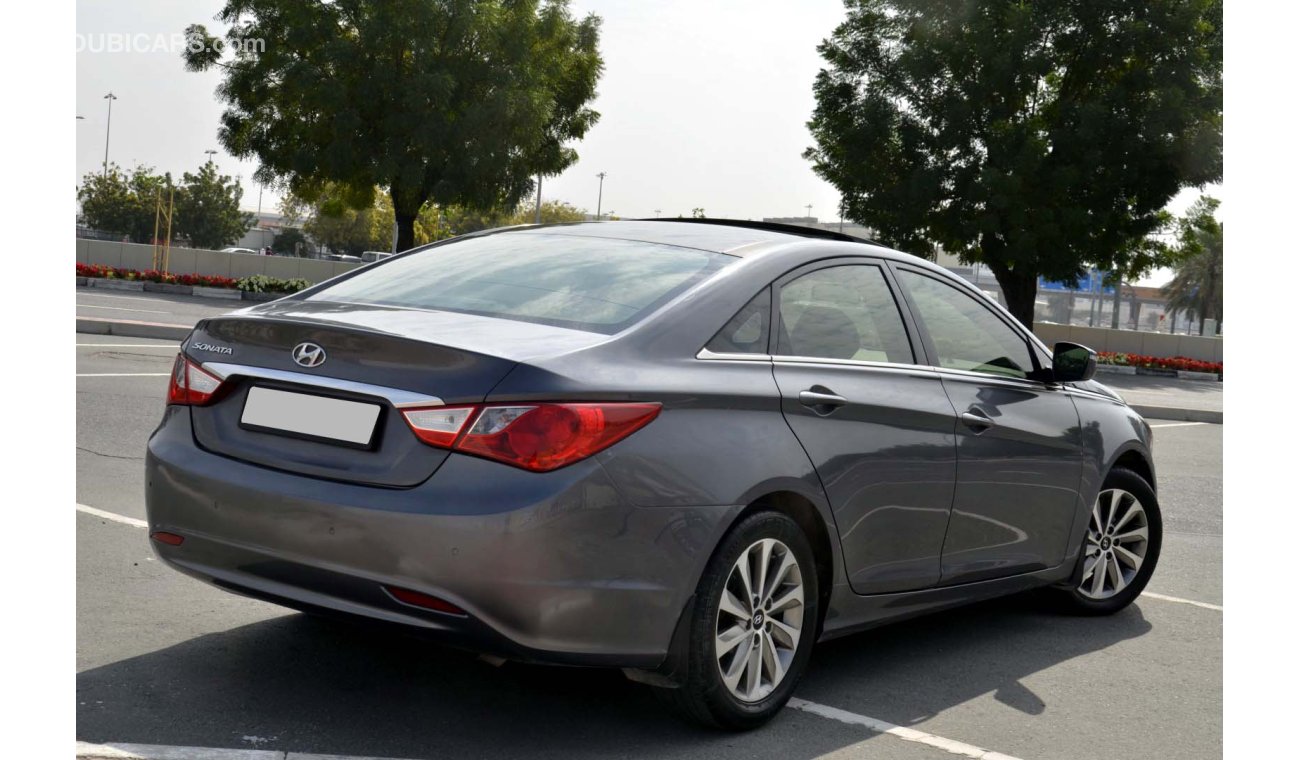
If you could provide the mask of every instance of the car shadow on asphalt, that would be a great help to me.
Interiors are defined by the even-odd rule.
[[[999,702],[1031,717],[1045,713],[1050,707],[1050,698],[1035,693],[1021,682],[1027,677],[1073,659],[1149,633],[1152,627],[1136,604],[1107,617],[1081,617],[1049,612],[1039,593],[1028,593],[889,625],[871,631],[823,643],[815,652],[813,664],[799,689],[800,697],[905,726],[917,725],[951,707],[989,693]]]
[[[168,648],[82,672],[77,677],[77,738],[84,741],[278,749],[393,757],[456,756],[460,755],[588,757],[643,754],[657,756],[749,756],[816,757],[874,737],[869,732],[787,709],[764,730],[741,735],[702,730],[665,714],[645,687],[627,681],[618,671],[509,664],[496,668],[468,654],[390,632],[291,614],[193,639]],[[833,641],[819,647],[797,696],[903,725],[913,724],[986,692],[1027,715],[1040,714],[1051,705],[1019,683],[1028,675],[1151,630],[1136,606],[1110,618],[1070,618],[1043,612],[1032,598],[1021,596],[933,615]]]

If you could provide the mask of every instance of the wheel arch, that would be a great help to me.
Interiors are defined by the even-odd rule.
[[[1154,468],[1148,453],[1134,446],[1121,450],[1106,469],[1105,476],[1118,467],[1132,471],[1144,480],[1151,488],[1153,492],[1158,492]]]
[[[790,517],[803,531],[812,549],[818,581],[818,616],[816,636],[820,636],[822,624],[825,619],[835,581],[836,558],[840,555],[835,551],[837,536],[832,535],[830,527],[815,504],[804,495],[791,491],[774,491],[753,499],[745,508],[738,513],[728,531],[751,514],[761,511],[775,511]]]

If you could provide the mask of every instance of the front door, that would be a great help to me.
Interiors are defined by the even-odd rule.
[[[851,588],[862,595],[933,587],[940,579],[940,558],[953,495],[955,472],[954,414],[937,371],[918,362],[911,332],[881,264],[844,259],[797,271],[779,283],[774,368],[785,418],[812,460],[833,509]]]
[[[1078,505],[1082,463],[1080,421],[1072,399],[1062,389],[1041,380],[1042,370],[1025,336],[980,297],[921,270],[896,265],[895,272],[958,419],[956,492],[942,555],[942,586],[1056,567],[1063,559]]]

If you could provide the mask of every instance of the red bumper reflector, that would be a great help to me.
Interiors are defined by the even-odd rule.
[[[176,534],[162,531],[156,531],[150,534],[150,538],[161,543],[173,546],[179,546],[185,541],[184,537]]]
[[[382,587],[395,599],[402,603],[447,614],[466,616],[466,612],[460,608],[446,601],[424,593],[392,586]]]

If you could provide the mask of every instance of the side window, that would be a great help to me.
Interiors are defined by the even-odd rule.
[[[765,288],[740,310],[713,338],[705,348],[713,353],[744,353],[767,354],[770,325],[771,301],[771,288]]]
[[[782,355],[913,364],[915,360],[899,308],[880,267],[862,264],[829,267],[805,274],[782,287],[780,302],[780,328],[777,353]]]
[[[915,315],[923,324],[931,337],[940,367],[1024,378],[1036,368],[1027,342],[973,296],[931,277],[906,270],[897,270],[898,278],[908,292]]]

